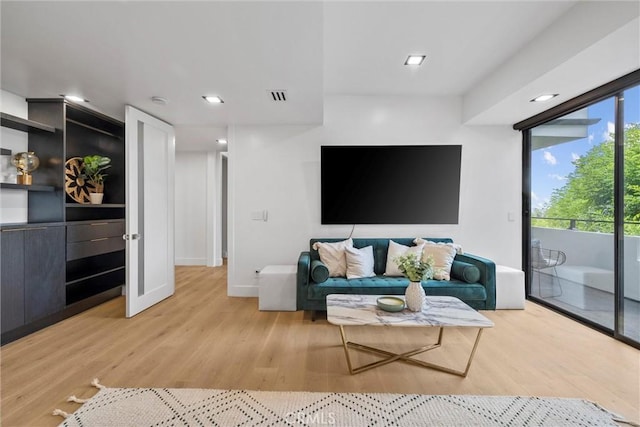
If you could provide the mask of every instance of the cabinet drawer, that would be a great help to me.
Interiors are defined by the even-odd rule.
[[[118,237],[121,239],[125,231],[125,225],[124,221],[112,222],[104,222],[96,221],[95,223],[74,225],[67,225],[67,242],[72,242],[89,241],[95,239],[109,237]]]
[[[79,242],[67,243],[67,261],[93,256],[125,249],[125,241],[123,240],[121,235],[114,237],[108,237],[96,238],[92,240]]]

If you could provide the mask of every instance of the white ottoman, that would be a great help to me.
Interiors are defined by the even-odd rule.
[[[259,295],[259,310],[264,311],[296,311],[297,307],[296,296],[297,298],[296,283],[297,266],[293,265],[269,265],[260,270],[258,277]]]
[[[500,265],[496,265],[496,309],[524,309],[525,295],[524,272],[510,267]]]

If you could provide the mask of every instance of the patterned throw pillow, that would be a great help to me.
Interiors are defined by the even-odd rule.
[[[321,242],[316,242],[312,245],[313,249],[318,251],[321,261],[328,267],[330,277],[345,277],[347,269],[345,250],[348,247],[353,247],[353,242],[351,238],[343,241],[333,243]]]
[[[457,251],[453,244],[449,243],[438,243],[418,238],[413,241],[417,244],[424,243],[423,256],[423,260],[426,260],[428,256],[433,256],[434,266],[434,279],[449,281],[450,277],[451,267]]]

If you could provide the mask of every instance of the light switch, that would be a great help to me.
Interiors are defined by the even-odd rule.
[[[513,212],[508,212],[508,221],[510,222],[514,222],[515,220],[515,213]]]
[[[260,211],[255,211],[251,212],[251,219],[257,221],[262,221],[266,222],[268,219],[268,212],[267,210],[264,210]]]

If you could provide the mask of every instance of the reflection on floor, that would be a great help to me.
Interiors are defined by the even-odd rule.
[[[531,283],[531,295],[541,298],[554,305],[565,310],[612,329],[614,328],[614,294],[589,287],[582,284],[559,278],[547,273],[534,271]],[[624,324],[621,329],[621,333],[635,341],[640,341],[640,302],[625,298],[624,307]]]

